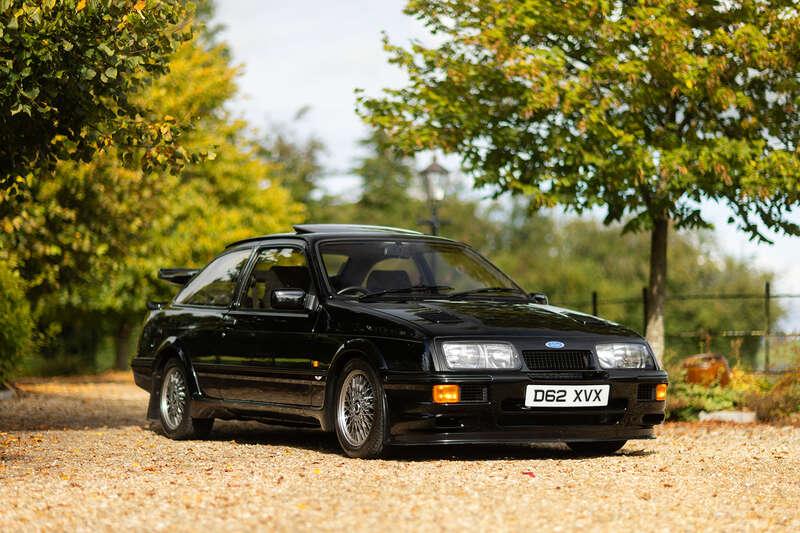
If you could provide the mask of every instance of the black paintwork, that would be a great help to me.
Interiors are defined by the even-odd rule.
[[[374,364],[383,380],[389,406],[391,442],[396,444],[630,439],[652,437],[652,427],[663,420],[664,402],[637,399],[638,383],[667,383],[664,370],[601,370],[594,360],[594,370],[579,372],[479,371],[465,372],[446,371],[439,358],[438,344],[444,339],[501,339],[514,343],[518,349],[542,349],[548,340],[562,340],[568,349],[593,351],[597,343],[618,341],[645,342],[640,336],[623,326],[570,310],[534,303],[537,299],[483,295],[452,299],[431,297],[393,298],[360,301],[331,294],[318,255],[318,243],[333,239],[449,240],[389,228],[312,225],[297,227],[297,233],[252,238],[229,245],[226,250],[249,249],[254,252],[264,245],[294,246],[304,249],[313,280],[310,292],[299,310],[297,294],[277,295],[286,307],[269,311],[244,310],[239,307],[249,266],[242,272],[233,303],[228,309],[167,303],[151,310],[144,326],[138,352],[132,363],[136,383],[151,393],[148,415],[156,419],[161,368],[169,357],[178,357],[187,368],[192,390],[191,413],[198,418],[254,419],[269,422],[332,429],[335,390],[338,371],[349,357],[363,357]],[[582,384],[611,383],[609,407],[577,410],[528,409],[521,406],[526,385],[534,383]],[[441,405],[432,403],[431,386],[438,383],[458,383],[484,393],[482,398],[457,404]],[[174,269],[161,277],[174,281],[187,271]]]

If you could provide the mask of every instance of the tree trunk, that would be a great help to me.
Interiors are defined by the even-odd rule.
[[[665,345],[664,309],[666,290],[667,268],[667,256],[669,221],[668,219],[655,220],[651,235],[650,273],[648,292],[648,305],[646,337],[659,361],[663,360]]]
[[[114,368],[118,370],[127,370],[129,367],[131,356],[131,342],[132,328],[129,322],[123,321],[118,328],[114,338],[115,350],[116,355]]]

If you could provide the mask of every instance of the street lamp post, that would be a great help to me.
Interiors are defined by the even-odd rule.
[[[430,218],[419,222],[430,226],[431,234],[435,236],[439,234],[441,226],[446,222],[438,218],[438,210],[440,202],[444,199],[445,190],[448,184],[449,172],[439,164],[435,155],[430,165],[419,172],[422,179],[425,194],[429,204],[431,212]]]

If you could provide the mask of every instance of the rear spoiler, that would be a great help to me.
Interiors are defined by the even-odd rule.
[[[193,276],[199,272],[199,269],[177,268],[163,268],[158,270],[158,278],[182,286],[186,284]]]

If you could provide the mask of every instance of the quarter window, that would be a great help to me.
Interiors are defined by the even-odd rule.
[[[179,294],[176,299],[176,304],[205,305],[220,307],[228,307],[232,302],[239,275],[250,257],[251,250],[239,250],[219,257],[213,261],[190,282]]]

